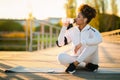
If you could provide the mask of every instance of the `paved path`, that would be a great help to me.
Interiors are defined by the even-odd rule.
[[[44,50],[32,52],[28,52],[6,51],[1,51],[0,54],[0,80],[97,80],[120,80],[120,73],[100,73],[90,72],[78,71],[74,74],[58,73],[60,74],[43,73],[4,73],[5,70],[14,67],[18,66],[31,67],[36,67],[40,68],[44,67],[55,68],[64,68],[65,70],[65,67],[61,65],[57,62],[57,60],[56,56],[61,52],[67,50],[71,49],[70,48],[69,46],[65,46],[61,48],[55,47],[56,48],[51,48]],[[100,64],[100,68],[105,68],[113,70],[113,68],[116,68],[120,70],[120,46],[119,44],[115,44],[104,42],[102,43],[101,43],[99,48]],[[119,70],[118,72],[120,72]]]

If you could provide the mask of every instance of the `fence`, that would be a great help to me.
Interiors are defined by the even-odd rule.
[[[26,35],[25,36],[24,38],[4,38],[0,37],[0,48],[6,47],[7,48],[22,48],[27,51],[39,50],[55,46],[57,45],[55,44],[59,33],[60,32],[60,28],[55,26],[51,24],[46,21],[39,20],[35,20],[31,22],[31,20],[28,24],[27,21],[23,20],[22,19],[22,23],[25,24],[26,24],[26,32],[20,32]],[[109,42],[120,43],[120,29],[116,30],[110,31],[109,32],[105,32],[101,33],[105,41]],[[39,24],[40,26],[40,30],[37,32],[32,32],[32,25],[33,27],[32,23]],[[31,30],[30,33],[30,37],[28,37],[28,26]],[[6,32],[0,32],[0,34],[6,34]],[[9,41],[3,44],[2,41]],[[20,44],[18,44],[18,41],[23,42]],[[16,44],[12,44],[13,41]],[[46,32],[46,26],[47,28],[48,26],[47,30],[48,29]],[[28,25],[29,23],[29,27]]]
[[[13,28],[9,28],[9,26],[8,26],[8,30],[9,31],[5,31],[4,32],[4,28],[3,28],[4,26],[2,27],[3,29],[2,29],[3,31],[0,32],[0,50],[27,50],[28,46],[29,45],[25,42],[28,42],[28,36],[26,35],[26,31],[24,31],[20,30],[22,28],[17,27],[20,29],[17,29],[21,31],[17,32],[19,31],[15,31],[16,29],[16,27],[13,31]],[[15,20],[11,19],[6,19],[8,20],[4,19],[0,19],[0,20],[2,23],[3,25],[3,21],[5,25],[6,21],[8,23],[9,21],[9,23],[11,27],[12,23],[19,23],[24,26],[26,24],[26,20],[25,19],[21,20],[13,19]],[[15,28],[15,26],[17,24],[13,24]],[[5,26],[5,28],[7,28],[6,26],[8,25],[8,24]]]
[[[24,20],[20,20],[26,25],[26,32],[21,32],[25,34],[25,37],[23,38],[4,38],[0,37],[0,43],[1,41],[0,46],[0,48],[4,48],[2,47],[9,48],[22,48],[27,51],[30,51],[44,49],[50,47],[56,46],[56,44],[55,44],[60,30],[61,29],[51,24],[46,21],[38,20],[31,21],[29,22]],[[40,31],[38,32],[33,32],[32,29],[33,23],[35,24],[39,24],[40,26]],[[30,37],[28,37],[28,28],[29,26],[31,30],[30,33]],[[0,34],[4,34],[5,33],[10,34],[7,32],[0,32]],[[20,42],[24,42],[21,44],[16,43],[19,41]],[[2,41],[9,41],[3,44]],[[47,31],[46,32],[46,27],[49,27],[47,29],[49,30]],[[13,41],[15,44],[12,44]]]
[[[120,29],[116,30],[115,30],[107,32],[103,32],[102,35],[105,41],[110,42],[116,43],[120,43]]]
[[[40,32],[33,32],[32,37],[33,35],[32,41],[33,39],[32,43],[33,42],[31,47],[34,48],[35,48],[36,46],[37,50],[48,48],[51,47],[56,46],[56,42],[58,35],[60,31],[60,28],[57,27],[45,22],[46,21],[40,21],[40,23],[41,27]],[[46,27],[49,27],[49,30],[48,31],[44,30],[47,28]],[[33,43],[36,42],[38,43]],[[47,26],[45,26],[46,24]]]
[[[28,46],[26,42],[27,40],[27,38],[7,38],[1,37],[0,40],[0,49],[5,50],[18,50],[19,47],[19,50],[27,50]],[[10,34],[10,32],[0,32],[0,34]],[[24,34],[26,33],[22,32],[20,32]]]

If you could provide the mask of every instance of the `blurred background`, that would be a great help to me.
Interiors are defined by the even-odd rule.
[[[91,21],[90,24],[101,32],[101,33],[111,31],[120,29],[120,4],[119,6],[120,0],[0,0],[0,51],[32,51],[44,49],[51,47],[56,46],[56,41],[62,25],[61,22],[61,18],[66,18],[64,17],[71,18],[75,18],[77,14],[77,10],[80,5],[83,4],[88,4],[97,9],[97,14],[96,18]]]

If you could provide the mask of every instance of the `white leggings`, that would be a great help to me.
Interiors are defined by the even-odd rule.
[[[98,46],[89,46],[87,47],[83,50],[79,56],[72,56],[66,53],[60,53],[58,56],[58,61],[63,65],[67,66],[71,63],[75,61],[78,61],[79,63],[83,62],[88,63],[90,62],[94,64],[98,64]]]

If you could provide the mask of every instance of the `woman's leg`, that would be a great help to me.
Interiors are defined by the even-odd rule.
[[[67,56],[62,59],[64,63],[64,58],[65,60],[66,61],[70,63],[66,70],[66,72],[71,73],[75,72],[75,70],[77,67],[82,65],[82,66],[86,68],[90,71],[94,71],[94,70],[98,69],[98,65],[91,63],[85,64],[87,63],[82,62],[84,61],[90,57],[91,56],[97,57],[96,56],[97,52],[96,54],[94,54],[98,48],[98,46],[89,46],[85,48],[82,52],[76,59],[72,58],[69,56]],[[65,55],[64,53],[63,57]],[[99,57],[95,58],[98,59],[98,58]],[[68,60],[66,60],[67,57]],[[58,57],[58,59],[59,59],[59,58]],[[72,59],[73,59],[73,60],[72,61]],[[70,60],[71,60],[71,61],[70,62]]]
[[[97,49],[98,51],[98,46],[89,46],[85,48],[82,52],[77,58],[77,61],[80,63],[87,60],[91,59],[90,62],[92,62],[96,64],[98,63],[98,54]],[[93,59],[92,60],[92,58],[93,58]]]
[[[98,64],[99,62],[98,51],[98,47],[95,52],[84,61],[88,63]]]
[[[99,66],[98,65],[98,46],[90,46],[86,48],[85,49],[85,50],[81,53],[77,59],[77,61],[80,65],[83,61],[87,62],[87,64],[83,66],[89,71],[93,71],[97,70]],[[75,60],[74,64],[76,62]]]
[[[75,61],[76,61],[77,58],[74,56],[72,56],[66,53],[62,53],[58,55],[58,61],[63,65],[67,66],[71,63]]]

